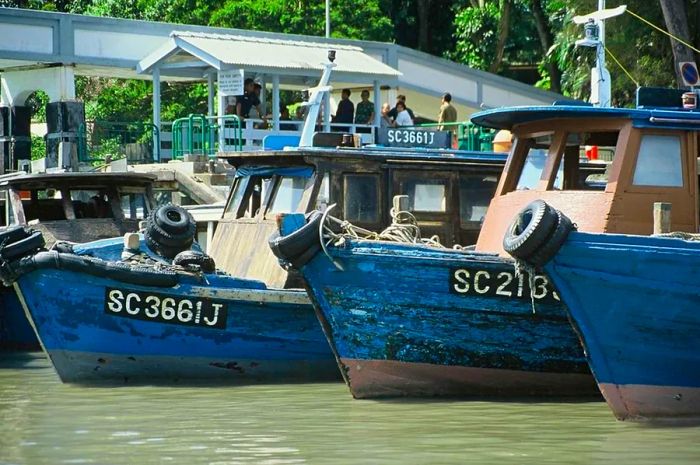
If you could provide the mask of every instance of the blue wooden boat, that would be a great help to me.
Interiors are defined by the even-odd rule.
[[[570,326],[558,297],[544,275],[534,276],[533,302],[530,291],[530,281],[526,275],[516,276],[513,261],[493,254],[373,240],[360,240],[344,237],[341,245],[327,245],[325,252],[309,243],[308,253],[292,259],[301,270],[309,292],[352,394],[357,398],[397,396],[501,396],[516,397],[537,395],[576,396],[595,394],[595,386],[576,336]]]
[[[447,390],[444,380],[411,369],[402,362],[431,363],[429,359],[402,359],[403,350],[395,351],[394,339],[376,339],[375,333],[403,335],[408,330],[430,337],[419,342],[427,347],[445,347],[446,352],[480,354],[487,346],[498,358],[482,357],[476,368],[501,369],[503,360],[519,361],[508,368],[521,366],[520,384],[510,393],[545,393],[537,379],[554,353],[554,361],[562,354],[578,354],[574,368],[562,369],[566,364],[553,363],[555,375],[585,373],[583,351],[576,348],[576,338],[561,302],[535,302],[535,316],[525,319],[527,305],[511,290],[515,280],[503,241],[515,214],[536,199],[542,198],[570,217],[582,231],[598,233],[650,234],[653,228],[652,209],[655,201],[673,203],[672,229],[679,231],[696,231],[700,228],[696,194],[698,174],[694,141],[700,128],[700,112],[682,109],[681,90],[639,89],[637,108],[605,108],[582,104],[556,104],[551,106],[498,108],[475,114],[471,121],[489,127],[512,131],[513,147],[486,215],[474,250],[469,253],[437,251],[418,245],[396,246],[347,238],[309,260],[290,260],[300,267],[328,336],[356,397],[388,395],[439,394]],[[461,340],[467,329],[458,335],[439,331],[441,325],[481,330],[480,320],[468,321],[479,312],[494,316],[489,325],[514,328],[517,320],[531,341],[549,341],[545,351],[537,349],[528,365],[522,348],[541,346],[524,344],[510,345],[508,337],[495,331],[488,339]],[[466,378],[462,391],[490,394],[493,390],[488,390]],[[557,335],[535,318],[540,314],[560,322]],[[368,360],[392,368],[372,373],[356,360]],[[494,373],[495,384],[510,386],[511,372]],[[553,291],[538,277],[536,295],[550,295]],[[550,393],[565,394],[571,391],[552,382]],[[559,221],[555,215],[536,216],[552,226]],[[443,367],[452,356],[442,354],[433,368]],[[360,349],[371,340],[377,343],[373,354]],[[450,294],[457,284],[464,291],[460,301]],[[430,316],[436,312],[451,319],[447,323]],[[402,264],[394,268],[384,267],[384,259]],[[410,339],[401,339],[412,349],[418,346]],[[556,339],[573,345],[553,347]],[[336,270],[332,260],[337,260],[345,271]],[[435,299],[434,290],[441,290],[443,298]],[[400,318],[384,320],[395,311]],[[598,153],[598,159],[588,159],[588,153]],[[397,296],[393,289],[402,289],[405,295]],[[398,191],[411,197],[415,193]]]
[[[152,250],[147,238],[142,235],[138,246],[127,251],[132,256],[129,261],[114,260],[123,253],[122,238],[83,244],[66,251],[44,251],[28,255],[18,261],[2,261],[2,277],[6,284],[14,280],[14,286],[44,349],[49,356],[62,381],[79,383],[108,382],[140,383],[217,381],[232,383],[337,379],[337,369],[313,312],[309,313],[304,292],[267,289],[263,282],[235,278],[189,261],[168,263]],[[188,251],[196,258],[203,255]]]
[[[547,262],[544,268],[558,289],[586,349],[588,361],[602,393],[617,418],[621,420],[700,419],[700,336],[700,314],[697,310],[700,293],[697,277],[700,272],[700,242],[664,237],[571,232],[566,241],[553,247],[544,243],[535,250],[535,254],[547,248],[537,265]],[[514,249],[514,255],[519,255],[519,249]]]

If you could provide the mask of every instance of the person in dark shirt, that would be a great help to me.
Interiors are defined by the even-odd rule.
[[[341,99],[338,104],[334,122],[339,123],[348,123],[352,124],[354,117],[354,104],[349,99],[351,92],[349,89],[343,89],[341,93]]]
[[[413,111],[409,108],[406,105],[406,96],[401,94],[397,96],[397,103],[402,101],[405,107],[405,108],[409,115],[411,119],[415,121],[415,117]],[[395,104],[395,106],[389,111],[388,115],[394,122],[396,118],[398,113],[398,112]]]
[[[236,115],[240,118],[247,118],[249,114],[251,107],[260,103],[257,99],[254,93],[254,81],[251,77],[244,80],[244,94],[236,97]]]

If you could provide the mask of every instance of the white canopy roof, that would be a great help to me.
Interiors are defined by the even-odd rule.
[[[323,69],[322,63],[327,63],[328,50],[336,50],[336,67],[333,72],[334,79],[349,82],[368,82],[376,80],[389,84],[394,82],[401,73],[395,69],[368,55],[360,47],[319,42],[296,41],[233,35],[174,31],[164,45],[140,61],[137,67],[138,73],[151,73],[155,67],[159,68],[163,79],[167,79],[167,76],[197,78],[202,79],[210,70],[243,69],[249,72],[263,74],[278,74],[286,81],[298,77],[318,77]]]

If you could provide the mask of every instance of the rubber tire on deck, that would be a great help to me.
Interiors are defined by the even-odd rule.
[[[319,212],[314,210],[309,217],[306,224],[297,230],[286,236],[280,236],[278,232],[272,234],[268,241],[268,243],[274,255],[279,258],[293,263],[302,255],[314,245],[320,243],[319,230],[320,222],[323,215]]]
[[[8,245],[5,245],[0,252],[0,257],[6,260],[13,260],[29,254],[45,246],[45,241],[41,232],[35,231],[30,235],[20,240]]]
[[[145,232],[156,242],[167,247],[178,248],[182,250],[189,248],[193,242],[196,231],[196,226],[193,222],[186,231],[177,234],[168,232],[164,230],[151,218],[149,218],[146,223]]]
[[[540,268],[550,261],[561,247],[571,231],[577,229],[572,221],[560,211],[556,210],[558,218],[557,225],[551,236],[527,259],[527,262],[537,268]]]
[[[558,216],[555,210],[542,200],[535,200],[529,204],[517,214],[507,229],[503,241],[503,246],[504,250],[516,258],[526,260],[552,235],[557,225],[558,220]]]
[[[186,267],[188,266],[195,265],[199,266],[202,272],[207,273],[213,273],[216,269],[214,259],[208,255],[200,252],[190,250],[186,250],[179,253],[175,256],[172,262],[175,265]]]
[[[27,229],[23,226],[12,226],[7,228],[0,232],[0,244],[8,245],[15,242],[25,238],[30,235],[32,231]]]
[[[191,214],[181,207],[173,204],[166,204],[154,210],[152,214],[152,220],[162,230],[174,236],[179,236],[187,233],[192,229],[191,226],[195,224]]]

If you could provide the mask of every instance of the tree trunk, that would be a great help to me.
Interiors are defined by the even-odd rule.
[[[689,43],[690,37],[685,5],[683,0],[659,0],[665,20],[667,30],[673,35]],[[683,87],[684,85],[678,64],[685,61],[695,61],[694,52],[684,45],[673,39],[670,38],[674,57],[675,71],[679,87]]]
[[[430,48],[430,34],[429,36],[430,28],[430,6],[431,0],[418,0],[417,5],[418,38],[418,49],[427,52]]]
[[[489,72],[496,73],[500,67],[503,59],[505,45],[508,37],[510,21],[510,14],[511,0],[501,0],[500,8],[501,12],[500,20],[498,30],[498,38],[496,48],[496,55],[491,63],[489,67]]]
[[[550,89],[552,92],[561,93],[561,81],[562,73],[553,57],[548,56],[549,51],[552,46],[554,39],[551,27],[545,15],[541,4],[541,0],[532,0],[531,5],[536,27],[543,52],[543,58],[547,65],[550,77]]]

